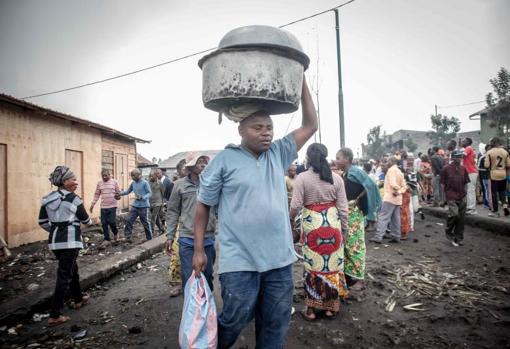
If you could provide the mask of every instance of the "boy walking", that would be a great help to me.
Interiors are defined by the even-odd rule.
[[[149,219],[149,210],[150,206],[149,199],[152,194],[149,184],[142,176],[140,170],[136,169],[131,171],[131,177],[133,180],[128,189],[121,192],[117,197],[118,199],[122,196],[128,195],[133,191],[135,195],[135,200],[132,205],[128,216],[128,220],[125,227],[125,235],[127,242],[132,242],[132,234],[133,224],[139,216],[144,229],[147,241],[152,239],[152,228]]]

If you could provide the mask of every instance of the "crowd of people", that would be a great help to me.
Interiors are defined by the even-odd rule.
[[[306,308],[300,313],[306,321],[313,321],[320,317],[333,320],[339,314],[342,298],[365,287],[366,252],[365,232],[372,233],[368,241],[378,244],[388,237],[388,243],[401,243],[414,229],[415,215],[424,216],[420,207],[425,204],[449,207],[446,236],[454,246],[462,245],[464,213],[476,214],[476,181],[480,179],[484,202],[497,216],[500,201],[507,216],[506,183],[510,159],[496,137],[478,158],[468,138],[462,142],[462,148],[450,141],[446,151],[436,147],[416,158],[405,152],[391,153],[376,161],[357,162],[350,148],[339,149],[333,162],[328,161],[328,148],[316,142],[307,147],[305,164],[294,165],[297,153],[317,130],[317,115],[305,80],[302,89],[302,126],[281,139],[273,142],[273,124],[270,115],[261,109],[239,122],[240,145],[229,145],[213,159],[203,155],[182,161],[172,179],[158,169],[152,170],[147,181],[136,168],[131,172],[132,184],[122,191],[108,170],[103,171],[89,212],[101,198],[101,222],[106,243],[120,240],[116,222],[117,201],[123,196],[133,193],[135,198],[130,208],[124,233],[125,242],[131,242],[134,221],[139,217],[147,240],[153,239],[155,227],[168,238],[164,249],[170,257],[169,277],[173,285],[170,295],[180,295],[186,281],[194,274],[205,278],[209,287],[213,289],[213,267],[217,259],[223,309],[218,318],[218,348],[232,347],[245,326],[255,318],[257,348],[282,348],[291,318],[293,296],[293,265],[300,256],[303,260],[303,277]],[[43,198],[39,219],[41,226],[49,232],[49,247],[58,259],[56,286],[48,325],[55,326],[70,320],[62,312],[65,294],[70,291],[75,309],[79,309],[90,300],[90,296],[81,292],[77,264],[78,252],[83,246],[79,224],[93,224],[80,198],[74,193],[78,184],[75,174],[66,166],[58,166],[49,178],[58,189]],[[301,256],[296,251],[295,242],[301,247]]]

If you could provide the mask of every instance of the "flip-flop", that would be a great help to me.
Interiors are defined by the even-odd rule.
[[[314,322],[317,318],[315,314],[313,312],[314,316],[312,319],[310,316],[307,312],[306,310],[301,310],[300,313],[304,320],[310,322]]]
[[[67,316],[60,315],[58,318],[49,318],[48,321],[48,326],[51,327],[57,326],[62,324],[71,320],[71,318]]]

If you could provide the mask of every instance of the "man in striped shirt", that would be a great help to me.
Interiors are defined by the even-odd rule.
[[[120,193],[120,189],[116,180],[112,179],[109,170],[104,169],[101,173],[103,179],[97,183],[95,194],[90,207],[90,213],[92,214],[95,205],[101,195],[101,223],[105,241],[110,241],[109,229],[111,228],[113,235],[114,241],[118,241],[118,231],[116,221],[117,200],[115,199],[115,195]]]

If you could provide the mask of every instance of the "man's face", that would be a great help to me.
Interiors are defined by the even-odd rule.
[[[270,148],[273,137],[273,122],[269,115],[261,112],[262,113],[257,113],[244,120],[239,126],[239,133],[242,138],[242,144],[251,151],[257,154],[260,154]]]
[[[110,180],[111,178],[111,176],[109,172],[103,172],[102,174],[102,178],[104,182],[106,182]]]
[[[193,168],[193,173],[197,174],[195,175],[200,175],[200,174],[208,164],[208,159],[204,157],[203,158],[199,158],[194,167]]]
[[[288,170],[288,175],[290,178],[294,178],[296,175],[296,166],[290,166]]]
[[[162,173],[163,172],[159,170],[157,171],[156,172],[156,177],[157,179],[161,179],[163,177]]]
[[[336,165],[339,169],[344,170],[348,167],[349,163],[349,160],[341,153],[337,153],[336,158]]]
[[[141,177],[141,174],[139,173],[133,173],[132,172],[131,177],[134,181],[139,181]]]

